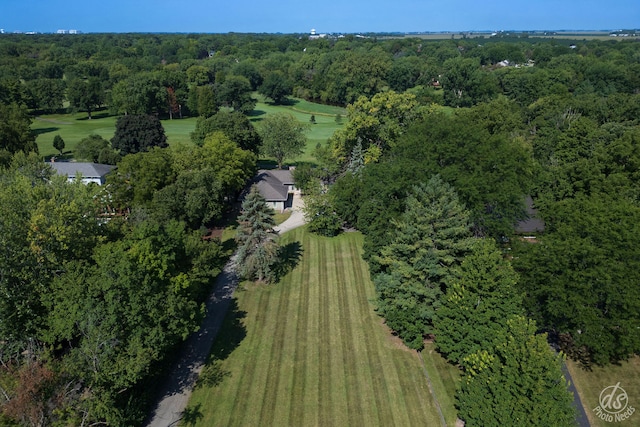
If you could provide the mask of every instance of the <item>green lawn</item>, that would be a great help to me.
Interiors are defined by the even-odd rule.
[[[36,141],[38,145],[39,151],[42,156],[49,156],[58,153],[53,147],[53,140],[55,136],[59,134],[65,142],[65,147],[64,151],[73,151],[78,142],[91,134],[97,134],[107,139],[111,139],[115,131],[115,127],[116,117],[100,113],[94,113],[94,118],[88,121],[86,113],[45,115],[35,118],[31,127],[37,136]]]
[[[436,396],[447,425],[454,426],[457,418],[457,412],[455,409],[455,394],[461,375],[461,371],[456,367],[452,365],[437,352],[434,343],[427,343],[425,349],[420,353],[424,362],[424,367],[430,380],[430,384]]]
[[[337,130],[346,122],[346,111],[344,108],[313,103],[301,99],[291,98],[289,105],[276,105],[266,102],[263,97],[259,95],[254,96],[259,100],[250,118],[256,126],[260,126],[260,122],[267,114],[280,113],[284,112],[292,115],[302,123],[309,124],[309,128],[307,132],[307,145],[304,154],[292,161],[309,162],[315,162],[312,153],[318,143],[324,144],[333,134]],[[342,117],[341,123],[336,123],[336,117],[339,113]],[[316,123],[311,125],[310,121],[311,115],[315,116]]]
[[[440,417],[433,400],[421,360],[415,352],[408,350],[392,337],[373,309],[374,290],[366,265],[361,258],[362,234],[347,233],[335,238],[322,238],[297,229],[282,236],[282,244],[301,251],[302,256],[296,268],[279,283],[268,286],[248,285],[236,293],[236,307],[228,316],[183,418],[183,425],[218,426],[393,426],[441,426]],[[445,368],[447,375],[440,377],[437,367],[443,360],[430,353],[424,360],[434,389],[447,390],[456,384],[442,385],[451,381],[451,368]],[[449,424],[455,417],[451,396],[437,397]]]
[[[65,152],[74,150],[79,142],[91,134],[97,134],[108,140],[112,138],[115,132],[116,116],[111,116],[105,113],[99,112],[94,114],[92,119],[88,121],[86,113],[46,115],[35,118],[31,127],[36,133],[36,140],[41,156],[48,156],[58,153],[53,147],[54,136],[59,134],[65,142]],[[190,134],[195,128],[196,118],[184,118],[186,119],[161,120],[169,144],[190,143]]]
[[[109,140],[113,137],[115,130],[116,116],[111,116],[104,112],[95,112],[91,120],[87,120],[87,113],[45,115],[36,117],[31,127],[37,134],[36,140],[40,153],[44,158],[58,153],[53,147],[53,138],[59,134],[65,142],[65,151],[71,156],[74,149],[79,142],[91,134],[97,134]],[[279,112],[286,112],[291,114],[303,123],[309,124],[309,129],[307,133],[308,142],[304,154],[298,158],[290,160],[296,162],[315,162],[312,153],[318,143],[325,143],[332,134],[346,122],[346,110],[343,108],[312,103],[304,100],[292,99],[289,105],[277,106],[264,102],[264,98],[256,94],[259,101],[250,118],[255,126],[259,126],[260,121],[268,114]],[[191,118],[168,120],[161,120],[169,144],[190,144],[190,134],[195,128],[197,118]],[[336,123],[336,114],[342,115],[343,119],[340,124]],[[316,124],[310,124],[311,114],[315,115]]]
[[[567,365],[579,394],[591,425],[595,427],[604,427],[616,424],[599,418],[594,410],[599,404],[599,400],[602,390],[610,386],[615,386],[618,382],[627,394],[629,407],[635,408],[635,412],[628,419],[620,422],[622,426],[640,426],[640,355],[618,365],[603,367],[594,366],[591,371],[584,370],[576,363],[572,361],[567,361]]]

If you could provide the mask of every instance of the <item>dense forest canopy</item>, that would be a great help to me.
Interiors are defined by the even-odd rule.
[[[254,128],[251,119],[257,92],[274,104],[286,104],[291,97],[346,107],[345,125],[315,149],[315,163],[298,166],[296,180],[309,192],[310,229],[329,236],[344,228],[356,228],[365,234],[365,253],[378,294],[377,310],[407,345],[418,350],[427,336],[434,337],[444,355],[466,372],[458,405],[469,424],[485,422],[509,409],[509,400],[493,414],[483,414],[486,380],[514,360],[530,367],[541,366],[550,376],[539,379],[533,369],[524,376],[530,388],[552,384],[552,399],[559,404],[548,414],[571,424],[558,358],[550,352],[543,332],[568,355],[585,363],[608,364],[640,353],[640,271],[637,238],[640,215],[640,43],[636,40],[570,40],[495,37],[432,41],[414,37],[343,37],[310,39],[307,35],[239,34],[117,34],[41,35],[1,34],[0,39],[0,250],[0,382],[1,422],[30,424],[42,418],[65,426],[88,422],[121,425],[139,424],[145,415],[146,388],[173,349],[199,324],[204,298],[226,255],[219,241],[201,238],[207,229],[217,225],[254,173],[264,138],[279,138]],[[30,125],[39,114],[79,112],[94,121],[96,110],[118,117],[118,135],[110,141],[88,134],[75,150],[75,157],[118,164],[104,188],[65,182],[41,161]],[[159,118],[176,119],[198,117],[191,145],[168,145]],[[515,227],[526,218],[529,195],[546,227],[535,239],[522,239]],[[492,342],[472,335],[471,321]],[[546,402],[531,401],[525,412]],[[502,393],[499,381],[489,392]]]

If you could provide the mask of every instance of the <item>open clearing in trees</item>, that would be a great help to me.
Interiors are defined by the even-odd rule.
[[[183,419],[184,423],[204,426],[261,425],[357,425],[440,426],[441,421],[418,355],[392,338],[373,308],[374,290],[367,267],[361,258],[362,234],[347,233],[335,238],[325,238],[312,235],[303,228],[286,233],[280,242],[301,255],[296,268],[279,283],[268,286],[247,285],[236,293],[237,305],[229,313]],[[455,368],[442,363],[438,368],[427,366],[430,376],[443,370],[447,378],[430,378],[435,387],[458,377]],[[448,425],[453,425],[455,418],[451,395],[438,398]],[[434,351],[423,359],[430,366],[437,355]]]

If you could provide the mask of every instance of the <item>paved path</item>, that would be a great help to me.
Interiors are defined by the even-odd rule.
[[[163,387],[156,407],[145,424],[148,427],[163,427],[176,426],[181,418],[183,412],[187,405],[196,381],[205,363],[232,300],[233,293],[238,283],[234,254],[218,277],[212,293],[206,303],[206,314],[199,331],[191,335],[185,343],[182,352],[171,373]],[[295,195],[293,203],[292,215],[284,222],[274,229],[279,233],[283,233],[297,227],[304,225],[304,217],[302,211],[302,201],[299,195]]]
[[[235,272],[235,254],[225,266],[222,273],[217,277],[214,289],[206,303],[206,314],[199,331],[191,335],[185,343],[182,352],[162,390],[160,400],[146,424],[149,427],[165,427],[177,425],[187,404],[196,381],[204,365],[232,300],[232,296],[238,282],[237,276]]]
[[[562,365],[562,370],[566,378],[569,382],[569,391],[573,393],[574,398],[573,405],[576,409],[576,418],[577,424],[581,427],[590,427],[590,423],[587,416],[584,406],[576,389],[572,378],[567,368],[565,362]]]
[[[282,234],[293,229],[301,226],[305,224],[303,209],[304,205],[301,197],[297,192],[294,196],[292,204],[292,212],[289,218],[285,221],[274,228],[274,230],[280,234]]]

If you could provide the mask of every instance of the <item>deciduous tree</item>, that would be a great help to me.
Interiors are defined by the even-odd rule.
[[[148,115],[126,115],[118,118],[114,136],[111,141],[112,147],[117,150],[123,155],[137,153],[143,151],[148,151],[153,147],[164,148],[168,146],[164,129],[160,121],[156,116]]]
[[[307,222],[307,226],[308,230],[314,233],[330,237],[339,234],[342,228],[342,221],[336,212],[332,202],[332,196],[317,178],[312,178],[311,182],[306,185],[305,194],[304,215]]]
[[[291,94],[291,85],[282,71],[275,71],[267,75],[260,87],[258,89],[259,93],[272,100],[276,104],[282,104],[287,98],[287,96]]]
[[[175,173],[172,167],[173,158],[170,150],[155,148],[149,151],[124,156],[118,164],[118,168],[107,176],[107,180],[115,206],[119,208],[148,207],[154,196],[155,192],[175,182]]]
[[[640,350],[640,292],[637,284],[640,280],[640,255],[635,236],[640,232],[640,208],[633,202],[614,196],[598,194],[590,197],[580,196],[557,203],[550,211],[551,224],[539,244],[522,246],[514,263],[522,278],[521,285],[526,294],[525,303],[528,309],[543,328],[554,332],[556,337],[561,337],[560,343],[568,355],[585,363],[606,364],[626,359]]]
[[[476,239],[471,252],[463,260],[460,267],[442,299],[442,303],[436,314],[434,324],[436,331],[436,343],[440,352],[444,354],[451,363],[460,363],[465,356],[483,349],[489,349],[493,346],[497,332],[505,329],[507,319],[515,315],[523,313],[521,296],[516,289],[517,275],[512,268],[509,261],[505,260],[492,239]]]
[[[101,81],[96,77],[91,77],[87,79],[75,79],[68,83],[67,97],[71,105],[72,106],[82,111],[86,111],[88,115],[88,119],[91,119],[91,113],[97,108],[101,106],[104,102],[105,96]]]
[[[0,151],[4,151],[9,154],[12,154],[21,151],[26,153],[33,152],[38,152],[37,146],[35,142],[35,135],[30,131],[31,119],[24,108],[20,107],[16,104],[4,105],[0,104]]]
[[[344,127],[336,131],[330,139],[334,157],[341,163],[348,162],[352,157],[354,148],[359,144],[366,163],[378,161],[382,153],[387,150],[415,119],[419,117],[418,104],[414,95],[406,93],[401,94],[390,91],[377,94],[370,98],[361,97],[355,102],[347,107],[348,122]]]
[[[286,113],[274,113],[276,114],[270,115],[261,122],[260,132],[263,141],[262,146],[262,150],[265,155],[275,158],[279,168],[282,168],[285,159],[295,157],[303,153],[306,143],[305,132],[309,126],[301,123],[291,115]]]
[[[92,134],[87,137],[82,139],[76,146],[74,154],[75,159],[98,163],[115,165],[120,160],[120,156],[116,151],[111,148],[111,143],[101,136],[96,134]]]
[[[200,117],[197,121],[195,129],[190,135],[191,141],[200,146],[204,144],[205,139],[208,135],[217,131],[221,131],[241,148],[258,154],[261,142],[261,138],[251,122],[244,114],[237,112],[220,111],[209,118]]]
[[[524,425],[531,426],[575,426],[575,410],[572,405],[573,398],[561,369],[562,357],[553,353],[547,342],[545,334],[536,335],[536,327],[534,322],[519,316],[515,316],[506,321],[506,329],[498,338],[499,343],[492,350],[481,350],[465,357],[463,363],[465,374],[462,379],[460,388],[456,396],[456,404],[459,410],[459,416],[467,426],[487,426],[494,425],[519,427]]]
[[[234,111],[238,111],[245,114],[253,110],[257,102],[251,97],[251,85],[245,77],[237,76],[229,76],[222,82],[215,85],[215,91],[216,101],[220,104],[234,109]]]

